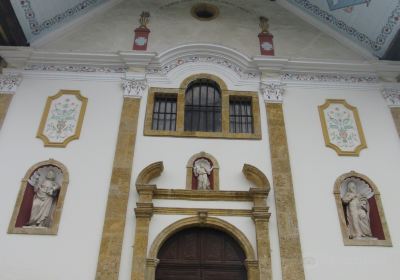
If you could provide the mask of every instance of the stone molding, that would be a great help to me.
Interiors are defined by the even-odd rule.
[[[229,69],[236,73],[240,78],[249,79],[255,79],[260,76],[258,71],[249,71],[242,67],[238,64],[228,59],[221,57],[210,55],[189,55],[191,56],[186,56],[178,58],[167,63],[166,64],[153,67],[147,69],[146,74],[160,74],[165,75],[177,67],[185,64],[204,63],[212,64],[224,67]]]
[[[156,189],[154,192],[154,199],[167,199],[180,200],[203,201],[253,201],[251,194],[247,191],[196,191],[184,189]]]
[[[263,83],[262,81],[260,88],[265,102],[268,103],[283,103],[283,96],[285,89],[285,84],[284,84],[280,82],[275,82]]]
[[[387,86],[383,87],[382,92],[382,94],[386,101],[389,107],[400,107],[400,85],[395,85],[397,86]]]
[[[169,207],[154,207],[153,210],[153,214],[164,215],[188,215],[192,216],[196,215],[201,211],[206,210],[202,208],[191,208]],[[230,216],[247,217],[251,217],[253,216],[253,212],[252,210],[244,209],[213,209],[207,208],[206,212],[207,210],[208,215],[213,216]]]
[[[145,93],[145,91],[147,87],[147,80],[145,79],[130,79],[122,78],[122,87],[124,91],[124,97],[135,98],[142,98]]]
[[[8,74],[6,75],[0,75],[0,93],[9,94],[15,94],[16,91],[18,87],[22,81],[22,75]]]
[[[282,72],[281,75],[281,80],[284,81],[302,82],[333,83],[377,83],[379,80],[378,76],[374,74],[361,74],[343,73],[345,74],[339,72],[327,73],[303,72]]]
[[[0,54],[5,60],[10,68],[24,70],[31,72],[91,73],[110,74],[118,74],[129,72],[129,67],[145,69],[150,76],[164,76],[183,65],[187,67],[193,65],[205,65],[221,67],[235,73],[236,79],[247,82],[258,80],[261,73],[274,73],[280,75],[282,81],[294,82],[364,84],[372,84],[377,82],[379,78],[391,80],[398,75],[399,63],[380,61],[345,61],[322,59],[297,59],[273,57],[257,56],[251,58],[233,49],[215,44],[184,44],[160,53],[131,51],[108,53],[95,53],[40,51],[29,47],[10,47],[4,46],[0,47]]]
[[[75,65],[63,64],[43,64],[37,63],[39,64],[29,64],[23,69],[29,71],[41,71],[62,72],[85,73],[125,73],[128,71],[128,67],[123,65],[109,66],[92,65],[86,64]]]

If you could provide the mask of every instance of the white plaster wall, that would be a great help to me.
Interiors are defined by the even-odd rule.
[[[41,48],[54,50],[107,51],[113,52],[132,49],[134,29],[138,27],[139,14],[143,11],[149,11],[151,15],[149,26],[151,31],[149,39],[148,51],[162,52],[178,45],[190,43],[212,43],[226,46],[237,50],[249,56],[260,55],[258,35],[260,31],[259,24],[259,16],[267,16],[270,20],[270,31],[274,35],[275,51],[276,56],[303,58],[312,58],[351,59],[358,60],[363,59],[358,53],[347,48],[339,42],[280,6],[275,2],[260,0],[220,0],[206,1],[218,6],[221,14],[213,21],[199,21],[191,16],[190,9],[197,2],[193,0],[171,1],[146,0],[126,0],[101,14],[94,17],[59,37],[53,39]]]
[[[93,279],[95,274],[122,102],[122,93],[119,82],[36,79],[26,77],[15,95],[0,134],[0,171],[2,182],[0,201],[0,280],[34,279],[46,280]],[[307,280],[362,279],[375,279],[396,280],[400,272],[397,262],[400,258],[399,240],[400,224],[396,216],[398,203],[397,174],[400,158],[399,139],[389,110],[377,89],[373,87],[368,88],[313,86],[289,86],[285,96],[284,107],[300,232]],[[185,188],[186,163],[193,154],[205,151],[215,156],[220,165],[220,190],[247,190],[251,185],[241,172],[244,163],[252,164],[264,172],[272,184],[272,179],[265,107],[260,95],[260,107],[262,140],[238,140],[156,137],[143,137],[146,96],[141,101],[131,189],[126,222],[119,280],[130,280],[135,222],[134,210],[137,197],[134,183],[139,172],[150,163],[163,160],[165,169],[161,176],[153,182],[160,188]],[[38,162],[52,157],[65,164],[70,171],[70,182],[64,203],[64,207],[57,236],[10,235],[6,233],[22,178],[29,167]],[[374,247],[347,247],[343,245],[337,212],[332,192],[336,177],[353,169],[370,177],[379,188],[394,247],[390,248]],[[80,139],[72,142],[64,149],[43,147],[43,143],[35,137],[47,96],[55,95],[61,89],[78,89],[89,99]],[[360,157],[340,157],[332,150],[325,147],[317,108],[328,98],[344,98],[352,105],[357,106],[369,148],[362,151]],[[281,280],[278,239],[273,187],[267,201],[271,211],[270,228],[273,274],[275,280]],[[251,205],[243,202],[222,203],[156,200],[156,206],[231,208],[247,209]],[[149,246],[156,236],[164,227],[186,216],[164,215],[155,215],[151,223]],[[245,233],[251,242],[255,245],[255,231],[250,219],[241,217],[219,217],[232,223]],[[246,89],[235,84],[235,79],[210,65],[209,73],[216,74],[225,81],[230,89]],[[175,88],[186,77],[197,72],[188,68],[186,74],[167,85]]]
[[[300,236],[302,245],[307,280],[328,280],[375,279],[396,280],[400,274],[400,268],[398,264],[400,257],[399,239],[400,233],[400,223],[398,217],[398,199],[399,195],[398,182],[398,174],[400,163],[400,143],[390,112],[378,90],[373,88],[369,89],[365,88],[353,89],[346,87],[334,89],[323,86],[312,86],[305,88],[297,86],[288,87],[287,92],[284,97],[284,109],[298,215]],[[393,247],[359,247],[344,246],[341,233],[337,211],[333,194],[333,186],[336,179],[341,175],[352,170],[367,175],[379,188],[393,244]],[[325,146],[317,106],[323,104],[327,98],[334,98],[345,99],[350,104],[358,108],[368,147],[361,151],[360,157],[339,157],[335,151]]]
[[[74,279],[81,280],[94,279],[95,275],[106,203],[122,104],[122,91],[119,83],[113,82],[35,79],[25,78],[13,99],[3,126],[0,132],[0,175],[1,179],[0,216],[0,280],[67,280]],[[69,169],[70,181],[64,203],[58,234],[53,236],[7,234],[8,226],[20,186],[20,181],[31,166],[50,157],[63,163]],[[80,90],[82,95],[89,98],[80,139],[70,142],[66,148],[45,148],[41,140],[35,138],[47,97],[55,94],[61,89],[71,89]]]

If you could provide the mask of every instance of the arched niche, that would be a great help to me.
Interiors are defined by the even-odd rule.
[[[355,171],[351,171],[342,175],[336,180],[333,191],[338,212],[344,245],[349,246],[392,246],[391,240],[383,209],[379,190],[373,181],[366,176]]]
[[[186,189],[193,190],[197,190],[197,179],[194,173],[194,166],[197,160],[202,159],[204,159],[208,161],[213,169],[212,170],[208,176],[208,178],[210,182],[210,186],[211,190],[216,191],[220,190],[219,189],[219,166],[218,162],[214,156],[203,151],[194,155],[189,159],[187,164],[186,167],[187,171],[186,182]]]
[[[21,182],[20,189],[9,226],[8,233],[23,234],[28,234],[53,235],[57,234],[64,200],[69,180],[69,174],[67,168],[61,163],[53,159],[49,159],[38,163],[32,166],[26,173]],[[40,201],[39,197],[43,198]]]
[[[151,245],[146,264],[146,280],[153,280],[155,276],[156,265],[158,264],[157,255],[164,242],[168,240],[174,234],[182,230],[193,227],[207,227],[219,230],[229,235],[240,245],[246,256],[246,261],[248,280],[259,280],[259,267],[255,252],[250,242],[244,234],[237,228],[233,225],[221,219],[212,217],[207,217],[207,213],[199,213],[197,217],[191,217],[180,220],[167,227],[160,232]]]

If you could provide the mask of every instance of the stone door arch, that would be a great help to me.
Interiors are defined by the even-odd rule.
[[[155,280],[166,280],[171,279],[178,280],[182,279],[203,280],[209,280],[213,279],[226,280],[234,279],[239,280],[247,280],[247,275],[245,265],[245,253],[238,243],[229,235],[222,231],[207,227],[192,227],[179,231],[167,239],[159,250],[157,257],[159,261],[155,275]]]

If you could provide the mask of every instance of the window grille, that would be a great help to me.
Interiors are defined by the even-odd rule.
[[[208,79],[199,79],[189,84],[185,94],[185,114],[184,125],[185,131],[221,131],[221,91],[217,83]]]
[[[230,99],[230,104],[229,108],[230,112],[230,133],[254,133],[253,125],[252,104],[251,98],[243,98],[235,97]]]
[[[177,100],[176,96],[164,95],[156,95],[154,102],[153,114],[152,123],[152,130],[161,130],[174,131],[176,130]]]

